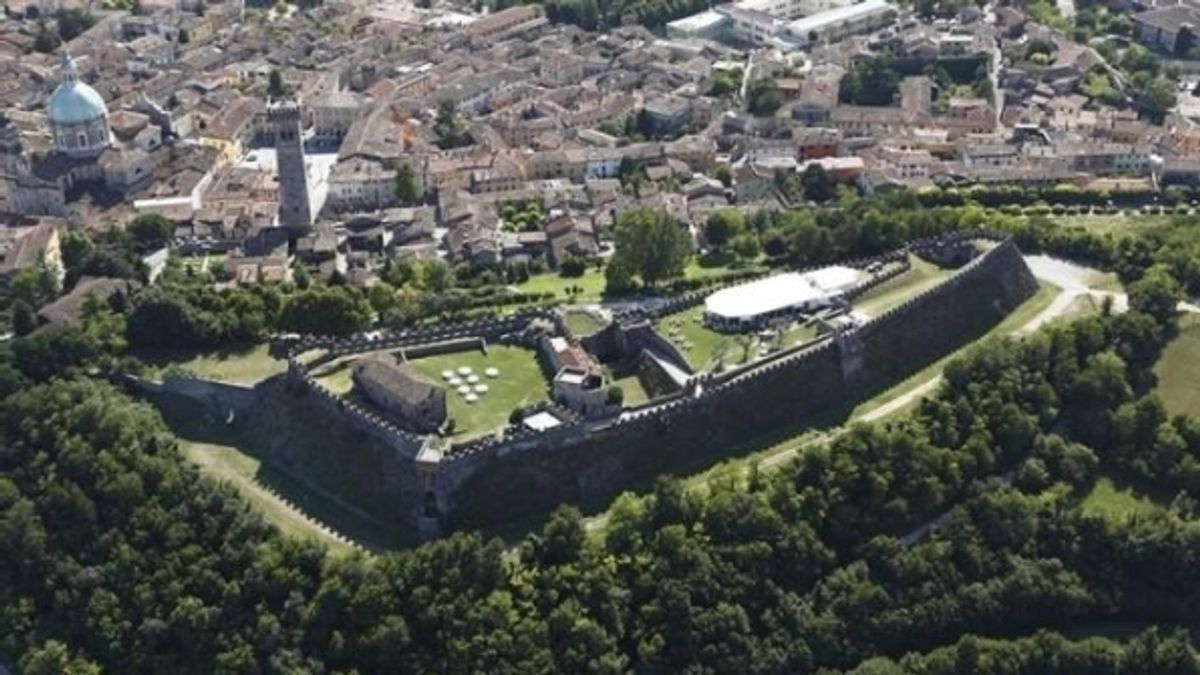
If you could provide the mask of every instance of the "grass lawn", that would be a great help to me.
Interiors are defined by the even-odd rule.
[[[348,551],[352,548],[331,534],[312,519],[288,505],[288,500],[260,484],[256,478],[263,469],[259,460],[231,446],[198,442],[183,441],[182,448],[186,457],[212,478],[230,484],[256,509],[285,535],[300,538],[314,539],[329,545],[334,551]]]
[[[570,310],[566,312],[565,321],[568,327],[576,337],[584,337],[600,331],[607,325],[607,322],[589,312],[580,310]]]
[[[525,348],[492,344],[486,354],[479,350],[466,351],[412,360],[408,364],[434,382],[444,383],[441,373],[446,370],[455,370],[463,366],[470,367],[490,389],[474,403],[467,403],[463,397],[449,388],[447,392],[448,415],[455,423],[455,439],[464,439],[484,435],[506,425],[510,414],[515,407],[528,405],[548,399],[548,385],[534,352]],[[484,376],[485,368],[496,367],[501,374],[495,380]]]
[[[1111,521],[1120,521],[1132,516],[1149,516],[1159,511],[1161,507],[1149,496],[1128,485],[1118,485],[1109,477],[1101,476],[1080,504],[1084,513],[1099,516]]]
[[[684,356],[694,371],[704,370],[718,356],[724,354],[726,364],[744,363],[743,350],[737,343],[737,336],[718,333],[705,327],[701,321],[705,306],[701,304],[687,310],[664,317],[657,322],[656,328],[660,334],[674,344]],[[676,335],[671,334],[672,327],[678,330]]]
[[[536,275],[516,286],[518,290],[524,293],[551,293],[558,299],[571,299],[577,301],[584,301],[597,302],[602,298],[606,282],[603,270],[598,270],[594,267],[588,267],[584,275],[577,278],[566,278],[554,273]],[[582,293],[575,295],[569,295],[566,289],[577,286],[583,289]]]
[[[932,288],[954,273],[954,270],[943,269],[916,256],[910,256],[911,269],[877,286],[856,299],[853,304],[855,309],[872,316],[878,315],[914,296],[921,292]]]
[[[624,393],[624,406],[636,406],[645,403],[649,401],[649,397],[636,374],[632,374],[621,378],[612,379],[611,384],[621,387]]]
[[[718,278],[750,269],[750,266],[732,269],[727,264],[733,260],[732,256],[728,256],[726,261],[719,257],[711,257],[705,262],[695,256],[690,260],[684,270],[684,279]],[[752,266],[765,272],[765,266],[756,264]]]
[[[253,384],[286,370],[286,362],[272,357],[268,354],[268,347],[265,343],[238,351],[211,352],[201,353],[182,351],[159,351],[138,353],[134,355],[148,365],[148,376],[156,379],[161,378],[167,369],[173,366],[182,368],[200,377],[238,384]]]
[[[1121,235],[1163,226],[1169,223],[1173,215],[1135,215],[1131,216],[1122,214],[1095,214],[1093,215],[1059,216],[1049,216],[1056,222],[1067,227],[1079,227],[1094,233]]]
[[[362,359],[378,356],[389,357],[399,352],[397,350],[385,349],[340,357],[311,369],[310,372],[316,382],[333,393],[339,395],[348,393],[353,387],[351,376],[351,370],[354,363]]]
[[[1101,312],[1101,300],[1089,295],[1082,295],[1075,298],[1064,312],[1054,322],[1068,322],[1091,316],[1098,316]]]
[[[1200,413],[1200,317],[1193,314],[1183,314],[1179,320],[1179,333],[1166,347],[1159,361],[1153,369],[1158,379],[1157,391],[1170,414],[1193,414]]]

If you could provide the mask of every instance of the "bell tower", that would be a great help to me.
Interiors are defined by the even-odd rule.
[[[300,105],[294,101],[269,102],[267,107],[268,127],[274,138],[279,189],[279,201],[278,220],[281,226],[303,233],[310,229],[313,221],[311,210],[303,141]]]

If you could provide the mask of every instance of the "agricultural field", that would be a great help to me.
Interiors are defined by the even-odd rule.
[[[463,440],[488,434],[506,425],[511,412],[518,407],[531,405],[549,398],[549,386],[533,351],[520,347],[493,345],[485,353],[481,350],[466,351],[412,360],[409,365],[430,380],[444,384],[443,371],[458,372],[461,367],[470,368],[489,389],[474,402],[470,402],[448,386],[447,399],[448,416],[454,423],[454,439]],[[494,379],[484,375],[488,368],[494,368],[500,372]]]
[[[216,352],[160,351],[140,353],[136,356],[148,365],[147,376],[153,379],[160,379],[168,370],[177,368],[203,378],[244,385],[251,385],[286,370],[286,362],[269,356],[268,345],[264,343],[241,350]]]
[[[1184,314],[1179,321],[1179,333],[1167,346],[1155,367],[1154,371],[1158,379],[1157,392],[1170,414],[1200,414],[1200,317],[1193,314]]]

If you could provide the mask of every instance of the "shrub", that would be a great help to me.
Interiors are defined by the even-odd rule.
[[[614,406],[618,406],[623,405],[625,398],[625,394],[622,388],[618,385],[611,385],[606,392],[606,404]]]
[[[567,258],[560,264],[559,273],[561,277],[568,278],[575,278],[582,277],[586,271],[586,262],[580,258],[572,256]]]

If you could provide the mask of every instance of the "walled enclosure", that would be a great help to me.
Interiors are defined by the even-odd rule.
[[[487,453],[470,461],[451,461],[440,467],[436,486],[446,525],[452,528],[481,526],[552,508],[563,502],[597,502],[613,497],[632,483],[649,480],[657,475],[697,467],[722,459],[753,436],[800,428],[807,422],[884,388],[986,332],[1037,291],[1037,284],[1015,245],[1005,239],[937,286],[855,329],[810,350],[711,378],[702,384],[702,393],[650,408],[604,427],[593,428],[583,439],[539,447],[537,452]]]
[[[1013,243],[1002,239],[942,283],[862,325],[815,346],[792,348],[722,373],[696,376],[682,392],[605,419],[591,421],[565,415],[563,426],[540,432],[511,427],[502,438],[484,438],[456,445],[406,432],[371,410],[329,392],[312,379],[309,368],[322,361],[356,353],[473,344],[475,340],[519,342],[531,337],[527,329],[534,320],[550,321],[560,333],[568,332],[556,313],[541,312],[343,340],[313,338],[275,346],[289,355],[289,372],[249,389],[206,386],[203,381],[182,380],[163,383],[219,412],[239,408],[236,425],[251,434],[270,461],[293,476],[403,529],[432,537],[448,529],[488,525],[547,510],[563,502],[598,502],[663,473],[692,471],[729,456],[755,437],[795,431],[899,380],[980,335],[1036,292],[1037,284]],[[315,347],[326,351],[326,357],[306,366],[295,356]],[[973,232],[953,239],[997,237]],[[909,248],[917,251],[935,242],[919,242]]]

